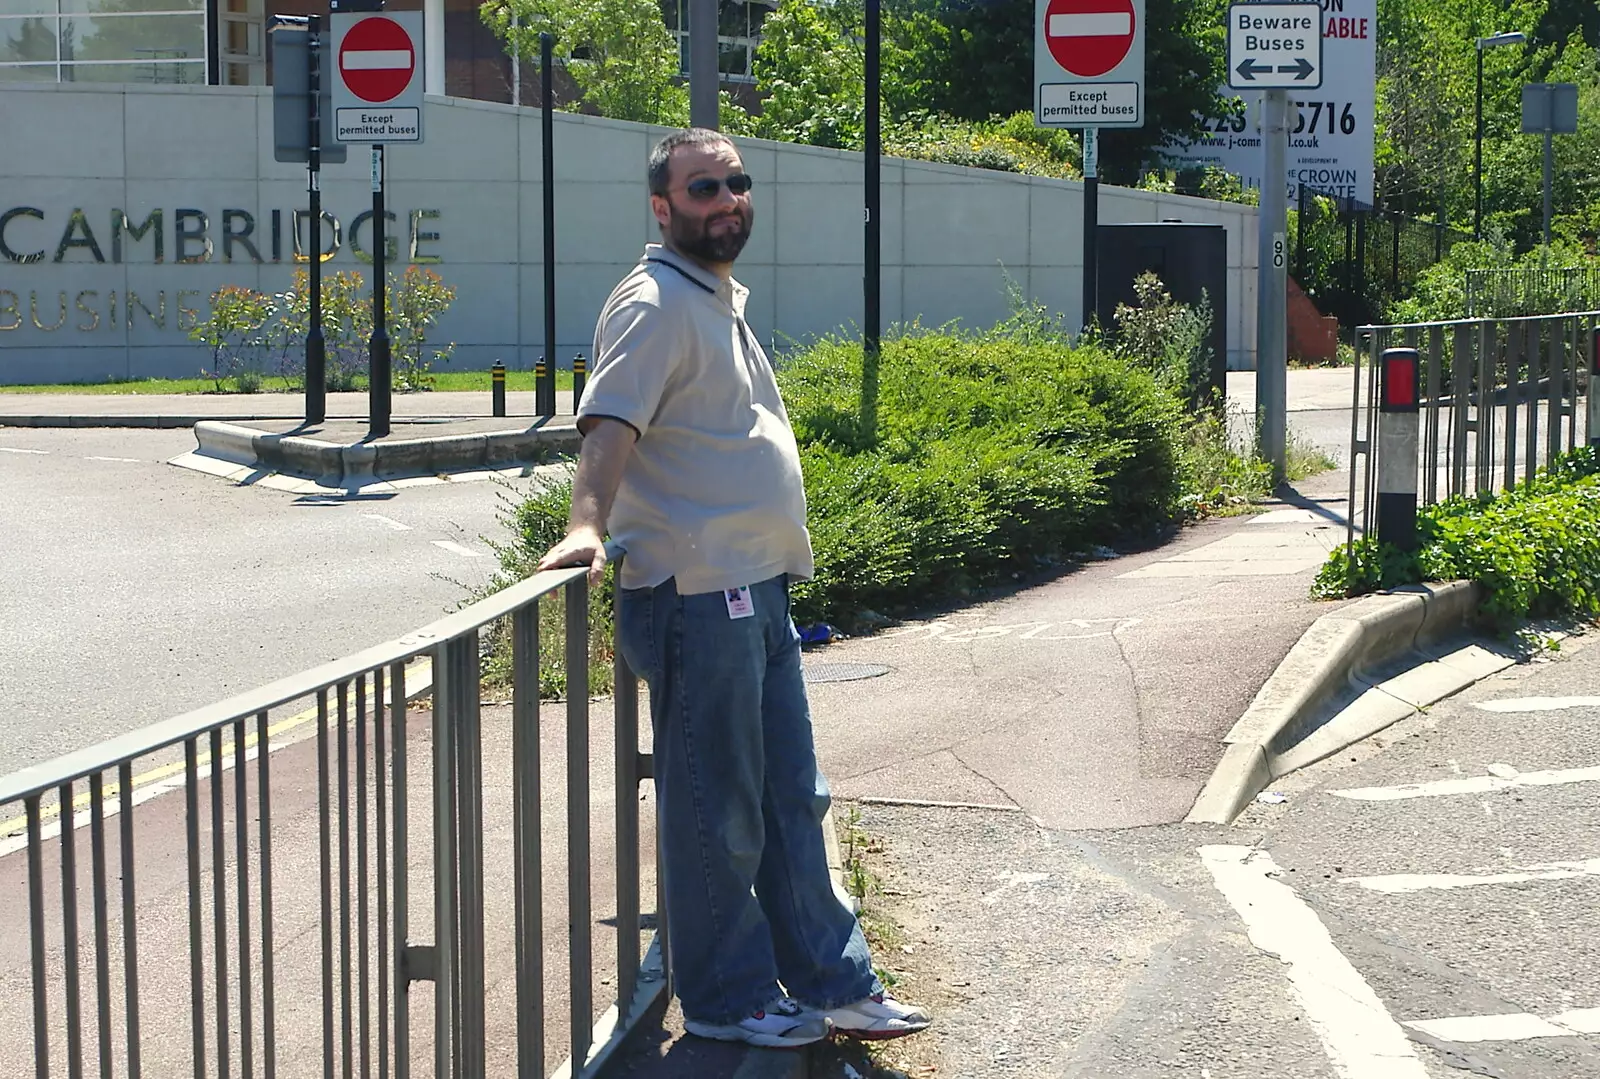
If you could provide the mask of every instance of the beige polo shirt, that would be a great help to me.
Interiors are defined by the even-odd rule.
[[[673,577],[681,595],[747,586],[783,573],[804,578],[814,573],[798,448],[769,361],[743,317],[748,289],[722,279],[657,244],[649,244],[639,264],[618,284],[604,305],[597,324],[592,372],[577,410],[579,418],[607,416],[629,424],[640,436],[626,465],[608,524],[611,538],[627,549],[620,582],[623,588],[654,587]]]

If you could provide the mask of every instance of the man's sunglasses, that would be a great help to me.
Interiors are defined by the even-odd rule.
[[[736,197],[745,195],[752,189],[753,181],[749,174],[737,173],[722,179],[704,177],[695,179],[686,184],[685,191],[695,201],[709,201],[715,199],[720,192],[721,188],[725,183],[731,195]]]

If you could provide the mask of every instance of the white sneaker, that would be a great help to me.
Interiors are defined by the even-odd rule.
[[[880,993],[851,1004],[821,1013],[831,1022],[836,1033],[863,1040],[887,1040],[923,1031],[931,1024],[931,1018],[924,1009],[898,1002],[886,994]]]
[[[780,997],[752,1015],[736,1023],[717,1025],[686,1018],[684,1024],[687,1031],[699,1037],[722,1041],[740,1041],[756,1046],[776,1048],[800,1047],[823,1040],[831,1034],[830,1024],[821,1014],[809,1010],[790,998]]]

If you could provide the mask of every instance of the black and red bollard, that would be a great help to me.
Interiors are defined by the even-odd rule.
[[[1392,348],[1384,351],[1380,361],[1380,393],[1377,455],[1378,487],[1375,525],[1378,538],[1406,552],[1415,551],[1419,546],[1417,530],[1421,367],[1420,352],[1414,348]]]

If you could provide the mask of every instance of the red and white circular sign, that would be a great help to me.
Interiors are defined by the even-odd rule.
[[[1136,17],[1132,0],[1050,0],[1045,17],[1045,36],[1050,53],[1064,70],[1084,78],[1094,78],[1112,71],[1126,58],[1133,44],[1136,30]]]
[[[406,28],[379,14],[356,21],[342,38],[338,59],[341,76],[348,90],[361,100],[374,104],[383,104],[399,96],[411,82],[415,72],[415,49]]]

